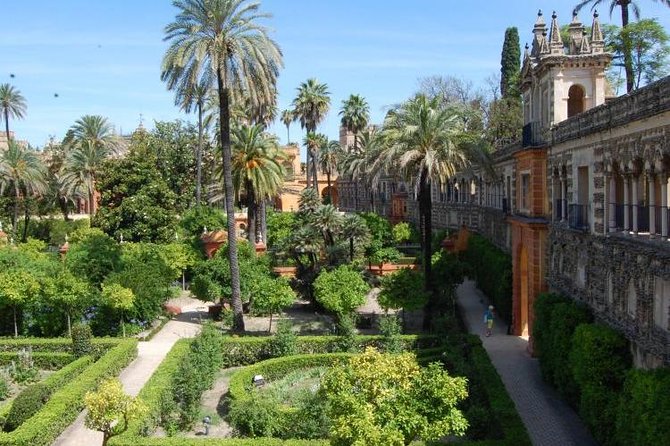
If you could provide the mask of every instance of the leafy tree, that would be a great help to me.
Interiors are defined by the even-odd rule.
[[[40,284],[31,274],[26,271],[15,269],[0,271],[0,302],[12,308],[14,325],[14,336],[18,338],[17,310],[39,294]]]
[[[393,242],[392,227],[389,221],[385,218],[373,212],[366,212],[358,214],[365,222],[370,234],[371,241],[376,241],[382,246],[390,246]]]
[[[366,296],[369,290],[369,286],[364,280],[359,272],[345,265],[343,265],[331,271],[322,271],[314,282],[314,290],[316,299],[325,309],[334,313],[340,318],[349,315],[354,312],[356,308],[364,304]]]
[[[432,205],[431,183],[436,182],[444,183],[451,177],[470,163],[470,150],[466,149],[466,143],[477,148],[477,140],[467,135],[466,122],[461,118],[462,109],[441,106],[439,98],[429,99],[425,96],[419,95],[390,112],[384,122],[384,132],[390,144],[384,151],[382,163],[390,165],[398,164],[405,181],[418,184],[419,218],[422,240],[422,250],[426,289],[430,290],[432,283],[431,269]],[[426,308],[426,317],[424,323],[428,326],[432,317],[430,308]]]
[[[79,315],[90,301],[91,291],[87,282],[75,276],[70,272],[66,270],[54,277],[47,277],[42,280],[41,287],[43,296],[57,308],[64,310],[67,320],[68,337],[72,335],[72,326],[71,322],[72,316]]]
[[[283,110],[280,116],[281,122],[286,126],[287,130],[287,145],[291,143],[290,140],[290,125],[295,119],[294,115],[292,111],[287,109],[288,110]]]
[[[175,0],[174,5],[179,11],[174,22],[165,27],[165,40],[171,43],[164,57],[164,67],[183,67],[184,73],[214,72],[216,76],[216,89],[218,96],[220,129],[219,134],[222,151],[225,200],[227,213],[229,254],[232,285],[232,301],[234,316],[233,328],[237,331],[244,331],[243,309],[241,299],[234,206],[234,193],[232,172],[230,126],[230,107],[231,93],[239,92],[252,97],[255,103],[260,105],[272,102],[276,93],[275,86],[279,70],[283,64],[281,51],[278,46],[269,36],[266,28],[257,22],[270,16],[259,12],[259,3],[250,3],[245,0],[213,0],[209,1],[189,0]]]
[[[0,113],[4,118],[7,141],[10,142],[9,125],[9,118],[18,119],[22,119],[25,115],[27,106],[25,100],[20,91],[13,86],[7,83],[5,83],[0,85]]]
[[[406,268],[398,271],[390,275],[382,277],[381,282],[381,290],[377,298],[379,305],[386,310],[391,309],[403,309],[409,311],[416,310],[423,307],[428,301],[430,295],[425,290],[423,275],[419,272]]]
[[[347,99],[342,101],[342,106],[339,114],[341,117],[341,125],[354,134],[354,144],[353,151],[354,153],[358,152],[357,137],[367,126],[369,122],[369,106],[366,100],[362,96],[355,94],[351,94]],[[344,150],[349,150],[349,147],[345,147]]]
[[[26,196],[43,193],[46,189],[46,170],[37,153],[25,147],[18,145],[13,141],[9,141],[9,148],[0,153],[0,194],[7,188],[11,188],[13,197],[12,232],[14,239],[16,239],[19,208],[22,203],[25,207]]]
[[[232,136],[232,144],[233,154],[232,158],[233,180],[238,198],[243,188],[245,192],[248,207],[247,216],[248,239],[252,243],[256,243],[256,238],[259,227],[259,204],[278,193],[284,181],[285,171],[281,162],[284,154],[280,152],[276,137],[265,134],[261,125],[248,126],[242,125],[234,128]]]
[[[634,79],[634,89],[639,88],[641,84],[647,84],[659,79],[668,73],[668,56],[670,52],[670,37],[663,27],[658,23],[657,19],[644,19],[637,22],[632,22],[626,28],[618,29],[610,44],[610,49],[615,53],[615,58],[623,53],[628,46],[631,50],[631,60]]]
[[[342,225],[342,236],[349,241],[349,253],[350,261],[353,261],[355,252],[355,244],[363,245],[370,239],[370,232],[364,219],[360,215],[354,214],[349,214],[344,217]]]
[[[128,155],[122,159],[108,160],[99,176],[99,186],[102,192],[100,198],[101,207],[92,224],[101,228],[108,234],[117,239],[139,242],[166,242],[174,240],[177,220],[176,209],[176,196],[166,183],[158,167],[158,157],[150,144],[151,137],[145,130],[138,130],[133,135]]]
[[[631,6],[636,19],[640,19],[640,10],[637,4],[632,0],[607,0],[609,5],[610,16],[616,7],[619,7],[621,11],[621,23],[624,30],[629,24],[629,8]],[[626,80],[627,92],[631,92],[635,87],[635,73],[633,67],[633,61],[632,46],[628,43],[623,46],[623,62],[626,74]],[[606,0],[582,0],[575,6],[575,11],[578,12],[587,5],[591,5],[591,9],[595,9],[599,5],[604,4]],[[670,6],[670,0],[655,0],[667,6]]]
[[[280,312],[285,308],[294,303],[296,299],[296,295],[285,278],[272,278],[268,276],[259,276],[252,285],[252,304],[253,312],[257,314],[270,314],[270,319],[268,332],[271,332],[273,315]]]
[[[295,224],[296,214],[292,212],[280,212],[270,211],[267,218],[268,232],[268,238],[266,242],[269,248],[277,248],[281,249],[285,248],[290,237]]]
[[[65,173],[64,178],[68,182],[86,190],[88,203],[88,210],[91,217],[96,213],[96,200],[95,193],[97,189],[97,177],[104,161],[117,152],[119,141],[113,131],[113,127],[104,117],[97,115],[85,115],[74,123],[63,142],[69,149],[65,164]]]
[[[120,270],[121,264],[121,246],[98,228],[87,228],[73,232],[71,239],[72,242],[66,258],[68,269],[80,278],[86,280],[92,285],[99,288],[102,283],[111,272]]]
[[[506,29],[505,34],[501,57],[501,70],[500,91],[503,98],[514,98],[519,96],[519,89],[517,85],[519,81],[520,69],[520,50],[518,29],[515,27],[510,27]]]
[[[193,207],[184,212],[180,220],[180,225],[186,232],[189,236],[198,239],[206,229],[210,231],[224,229],[226,226],[226,214],[219,209],[209,206],[202,205]]]
[[[327,84],[321,83],[315,78],[311,78],[299,85],[297,95],[292,104],[294,117],[300,122],[301,128],[306,129],[308,135],[316,132],[316,128],[324,119],[330,108],[330,95]],[[307,179],[307,188],[311,185],[314,189],[318,190],[317,168],[318,164],[318,153],[313,148],[307,147],[306,171]]]
[[[409,223],[405,222],[400,222],[393,226],[392,231],[393,239],[395,243],[403,243],[411,239],[411,229]]]
[[[135,298],[132,290],[117,283],[107,283],[102,285],[102,292],[101,296],[103,301],[111,308],[118,311],[121,315],[120,323],[122,328],[123,337],[125,337],[124,313],[132,309]]]
[[[468,427],[467,421],[456,405],[468,396],[466,379],[459,377],[452,377],[435,362],[424,369],[420,368],[414,355],[410,353],[392,354],[382,354],[369,347],[364,353],[353,357],[345,364],[331,368],[324,377],[320,391],[327,400],[327,413],[332,421],[331,432],[331,443],[335,445],[403,446],[420,437],[424,441],[438,441],[446,435],[463,435]]]
[[[141,417],[148,410],[143,402],[124,393],[122,383],[116,378],[111,378],[101,382],[96,392],[87,392],[84,401],[87,411],[85,422],[87,428],[103,432],[103,446],[107,445],[109,439],[126,431],[131,420]]]

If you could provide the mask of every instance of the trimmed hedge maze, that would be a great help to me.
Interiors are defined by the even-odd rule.
[[[478,338],[470,335],[456,335],[443,340],[433,336],[400,336],[407,350],[414,351],[420,363],[441,362],[451,373],[468,377],[471,406],[462,408],[466,414],[481,418],[470,422],[475,428],[483,431],[479,433],[480,440],[459,441],[459,444],[483,446],[523,446],[531,444],[524,426],[499,377],[489,359]],[[329,440],[283,440],[276,438],[185,438],[181,436],[162,438],[151,436],[164,419],[163,409],[174,399],[173,390],[181,364],[189,360],[189,355],[198,355],[198,349],[191,349],[191,340],[178,341],[138,396],[148,408],[146,415],[131,422],[126,432],[109,440],[109,446],[305,446],[325,446],[329,444]],[[298,355],[273,359],[269,359],[272,338],[244,337],[222,337],[220,342],[221,354],[221,369],[248,365],[231,378],[229,394],[231,398],[245,398],[248,394],[248,384],[252,375],[259,373],[270,379],[281,376],[291,369],[331,364],[333,360],[344,358],[350,354],[336,352],[339,338],[334,336],[299,336],[296,342]],[[382,338],[378,336],[357,336],[357,343],[361,350],[368,346],[380,347]],[[414,445],[425,445],[422,441]]]
[[[105,378],[118,375],[137,355],[137,340],[105,338],[92,340],[94,354],[76,359],[70,352],[72,341],[64,338],[54,339],[0,339],[0,363],[8,363],[16,358],[18,350],[29,347],[32,351],[32,359],[39,368],[60,369],[42,381],[29,386],[19,393],[13,401],[0,409],[0,419],[4,426],[4,432],[0,432],[0,446],[50,446],[56,439],[76,418],[84,407],[84,395],[96,387]]]

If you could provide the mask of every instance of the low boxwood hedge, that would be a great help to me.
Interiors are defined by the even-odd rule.
[[[76,377],[53,394],[46,404],[33,416],[11,433],[0,433],[0,446],[44,446],[51,445],[55,440],[77,417],[84,407],[84,395],[95,388],[100,381],[108,377],[115,376],[137,356],[137,339],[126,339],[118,342],[118,344]]]
[[[224,439],[220,438],[191,438],[175,437],[161,438],[139,437],[127,437],[122,435],[118,437],[113,437],[108,444],[110,446],[330,446],[329,440],[284,440],[273,438],[236,439],[228,438]]]
[[[24,348],[31,348],[34,353],[38,352],[67,353],[72,353],[72,338],[0,338],[0,352],[15,353]],[[91,340],[94,351],[93,354],[97,357],[101,356],[108,350],[124,340],[120,338],[103,337],[101,338],[94,338]]]
[[[31,355],[34,366],[40,369],[49,370],[57,370],[62,368],[74,361],[75,357],[71,353],[59,352],[33,352]],[[12,352],[0,352],[0,366],[5,366],[10,364],[19,360],[19,354]]]
[[[85,356],[74,361],[48,377],[41,382],[31,385],[18,394],[12,403],[8,405],[7,411],[2,416],[3,431],[10,432],[14,430],[26,420],[33,416],[48,400],[54,392],[62,387],[77,376],[93,362],[91,356]]]

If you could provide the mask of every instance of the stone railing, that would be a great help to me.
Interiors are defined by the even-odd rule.
[[[611,100],[606,103],[570,118],[556,125],[552,131],[553,144],[560,143],[567,140],[576,139],[597,132],[606,130],[655,115],[670,110],[670,75],[660,80],[620,97]]]

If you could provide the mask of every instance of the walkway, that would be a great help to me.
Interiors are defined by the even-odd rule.
[[[183,308],[184,312],[168,323],[148,342],[138,342],[138,357],[122,371],[119,377],[124,387],[125,392],[133,396],[137,395],[178,339],[194,337],[200,331],[199,316],[196,307]],[[90,446],[101,445],[103,440],[102,433],[87,429],[84,424],[86,413],[84,410],[72,424],[54,441],[53,446]]]
[[[462,310],[467,328],[471,333],[479,335],[487,352],[499,374],[527,429],[532,442],[536,446],[596,446],[595,442],[575,412],[563,402],[555,391],[542,381],[538,360],[531,357],[527,350],[528,341],[520,337],[506,335],[506,327],[501,324],[494,326],[493,337],[484,337],[485,327],[483,320],[484,309],[488,304],[485,297],[472,281],[467,280],[457,288],[458,303]]]

